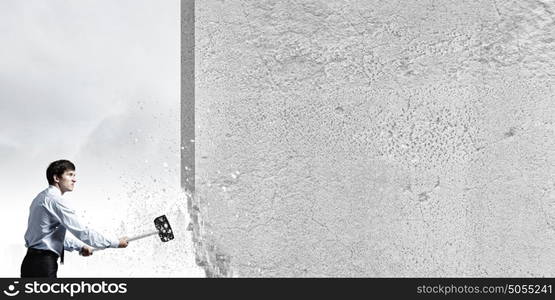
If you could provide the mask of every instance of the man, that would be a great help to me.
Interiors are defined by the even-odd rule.
[[[100,248],[124,248],[128,246],[127,236],[117,240],[108,238],[82,224],[68,204],[62,197],[64,193],[73,191],[76,180],[75,165],[67,160],[59,160],[51,163],[47,168],[46,176],[49,183],[49,187],[37,195],[31,204],[27,230],[24,237],[28,250],[21,266],[21,277],[40,277],[57,278],[57,271],[58,267],[57,260],[59,256],[63,265],[64,250],[72,251],[77,250],[84,256],[93,255],[93,248],[89,247]],[[68,229],[78,240],[65,236]]]

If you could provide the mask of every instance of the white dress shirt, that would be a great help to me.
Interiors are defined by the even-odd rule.
[[[114,238],[108,238],[82,224],[76,215],[74,210],[69,207],[67,202],[62,197],[61,191],[57,187],[50,185],[49,187],[37,195],[30,205],[30,212],[28,222],[28,226],[25,236],[25,247],[46,250],[50,250],[61,256],[63,249],[71,251],[79,250],[86,244],[95,248],[106,248],[110,247],[117,248],[119,244],[119,240]],[[70,237],[66,237],[66,230],[69,230],[78,240]]]

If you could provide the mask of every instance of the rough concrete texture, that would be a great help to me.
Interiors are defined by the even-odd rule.
[[[198,261],[211,276],[555,276],[555,117],[555,3],[551,1],[307,1],[226,1],[209,0],[196,2],[195,44],[196,193],[191,212]]]

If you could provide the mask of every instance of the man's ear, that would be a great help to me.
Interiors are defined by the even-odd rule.
[[[60,177],[56,176],[58,175],[53,175],[53,178],[56,183],[59,183],[60,181]]]

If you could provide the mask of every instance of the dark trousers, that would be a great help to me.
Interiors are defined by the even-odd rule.
[[[21,267],[21,278],[32,277],[36,278],[40,277],[51,278],[57,278],[57,273],[58,267],[57,260],[59,256],[54,252],[47,250],[41,250],[29,248],[26,255],[23,260]]]

